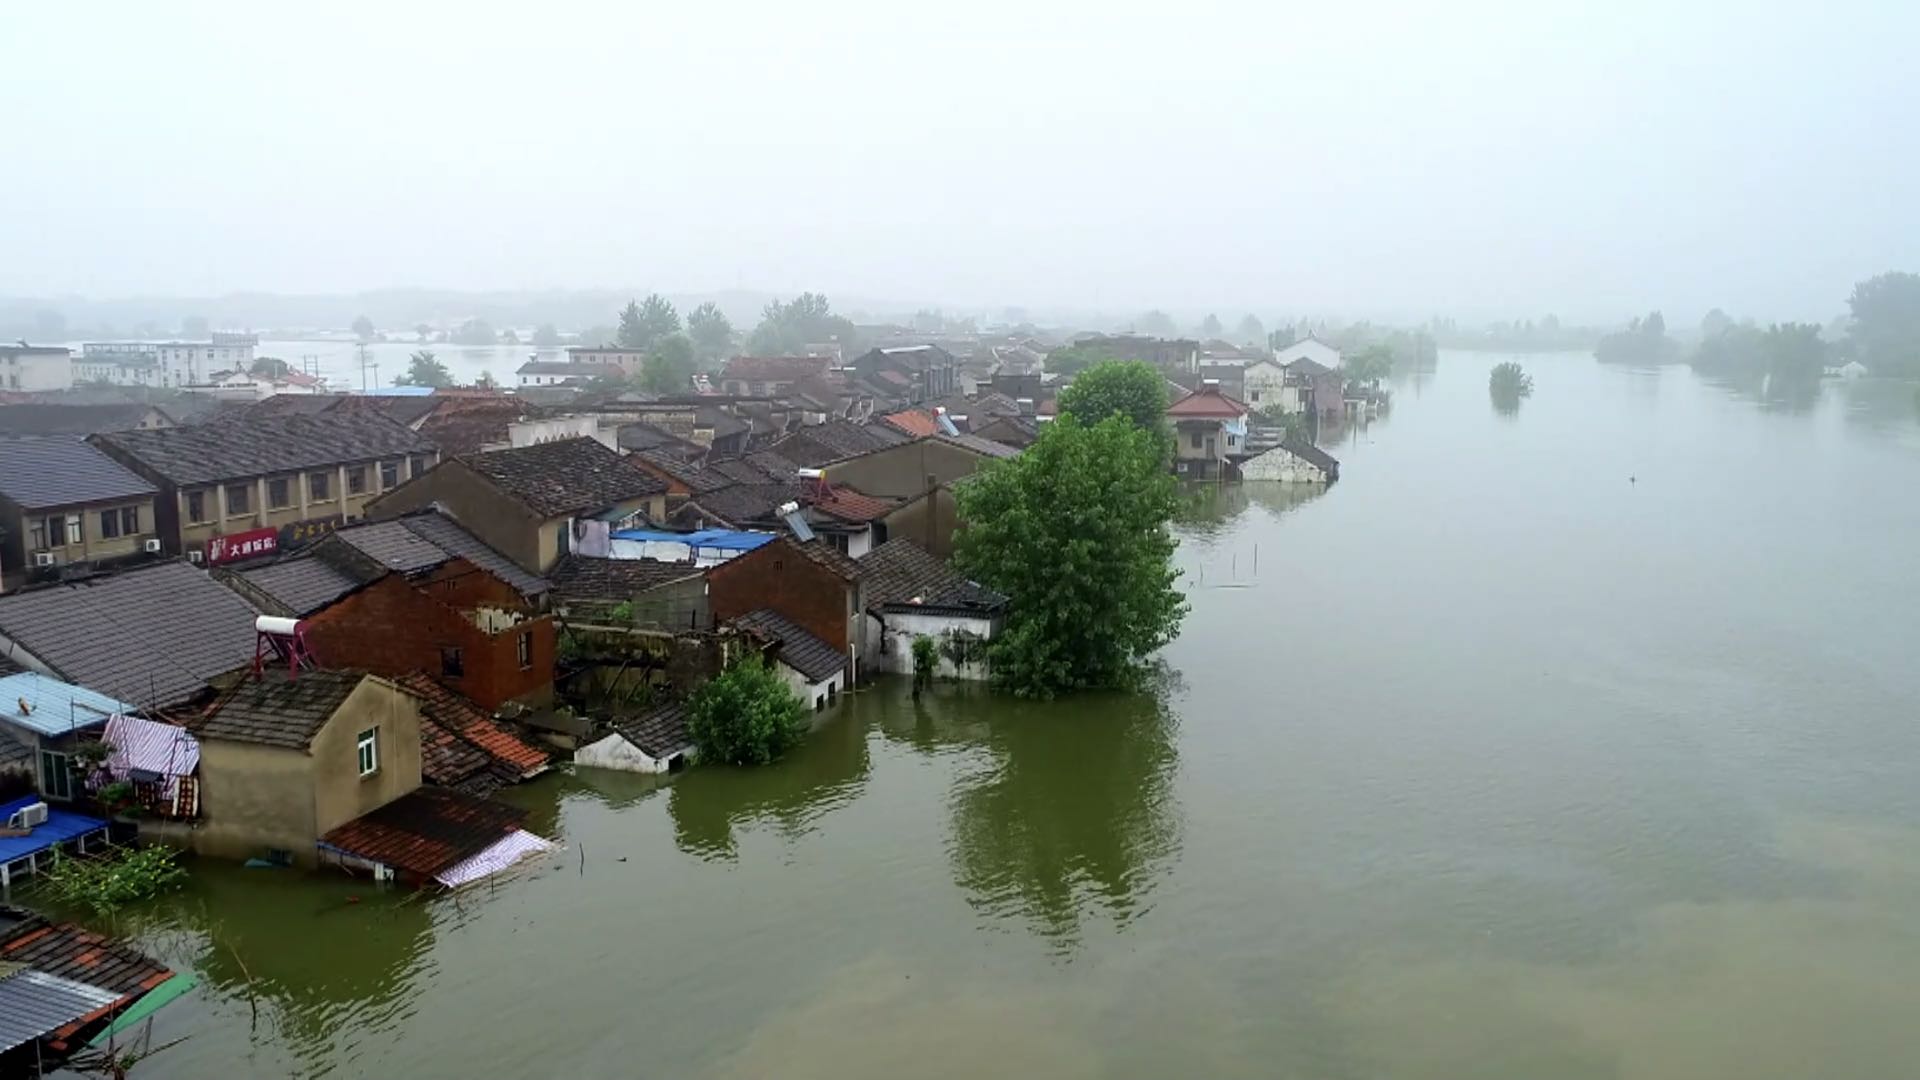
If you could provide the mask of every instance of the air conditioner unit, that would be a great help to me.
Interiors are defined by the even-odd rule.
[[[161,550],[161,541],[156,538],[151,538],[144,541],[143,550],[147,553],[159,553]]]
[[[47,804],[43,801],[30,804],[15,811],[8,819],[7,827],[12,830],[25,830],[46,824],[49,819],[49,809]]]
[[[35,552],[33,555],[33,564],[37,567],[50,567],[56,564],[53,554],[49,552]]]
[[[188,561],[194,565],[200,565],[203,561],[204,557],[202,552],[198,550],[191,550],[186,553]]]

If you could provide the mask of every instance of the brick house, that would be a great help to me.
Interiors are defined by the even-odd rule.
[[[573,438],[445,460],[440,466],[379,498],[367,508],[370,516],[381,521],[435,506],[528,572],[544,573],[562,556],[583,546],[581,540],[599,536],[630,522],[664,519],[668,484],[592,438]]]
[[[726,622],[761,609],[770,609],[849,658],[849,682],[857,678],[858,672],[851,669],[855,658],[864,652],[865,632],[859,570],[853,560],[818,539],[803,542],[785,536],[708,570],[708,604],[716,622]]]

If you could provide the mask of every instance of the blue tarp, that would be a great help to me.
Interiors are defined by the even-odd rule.
[[[639,529],[613,531],[611,539],[647,542],[683,543],[693,547],[741,551],[751,551],[773,540],[775,536],[771,533],[713,529],[684,533]]]
[[[34,827],[26,837],[0,836],[0,865],[48,850],[54,846],[107,827],[106,821],[64,810],[50,803],[49,819],[45,824]],[[16,811],[42,800],[36,795],[0,804],[0,825]]]

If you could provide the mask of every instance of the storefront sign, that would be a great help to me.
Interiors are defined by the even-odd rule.
[[[344,522],[343,515],[332,516],[305,520],[281,527],[278,534],[281,547],[286,548],[296,547],[321,538],[340,527]]]
[[[207,542],[206,561],[210,566],[239,560],[274,554],[279,549],[279,538],[277,529],[266,527],[212,538]]]

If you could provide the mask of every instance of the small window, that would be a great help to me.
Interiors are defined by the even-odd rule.
[[[310,500],[318,502],[330,501],[331,497],[331,486],[332,474],[328,472],[312,472],[307,477]]]
[[[203,523],[209,520],[206,511],[205,491],[191,491],[186,494],[186,505],[188,521],[192,523]]]
[[[1191,448],[1198,449],[1202,446],[1202,435],[1197,432],[1191,434],[1190,438],[1191,442]]]
[[[400,461],[382,461],[379,466],[382,489],[391,489],[397,487],[399,483],[399,477]]]
[[[366,493],[367,485],[367,467],[362,464],[348,467],[347,475],[348,494],[355,495]]]
[[[458,677],[464,674],[462,653],[460,647],[448,646],[441,646],[440,651],[442,675],[448,677]]]
[[[73,794],[73,781],[70,755],[43,750],[40,754],[41,770],[41,792],[48,797],[64,800],[71,799]]]
[[[120,515],[118,510],[107,510],[100,512],[100,534],[103,539],[114,539],[120,535]]]
[[[518,657],[519,665],[522,670],[530,669],[533,665],[533,635],[530,631],[520,633],[518,640]]]
[[[290,506],[292,501],[290,491],[289,479],[285,477],[276,477],[268,480],[267,487],[269,509],[281,509]]]
[[[226,487],[225,491],[227,512],[228,516],[236,516],[251,513],[251,484],[233,484]]]
[[[40,550],[48,547],[48,532],[45,519],[35,518],[30,521],[31,541],[33,550]]]
[[[364,730],[359,733],[356,740],[357,760],[359,775],[364,778],[377,772],[379,765],[378,742],[378,728]]]
[[[431,468],[433,463],[432,457],[428,455],[413,455],[411,459],[411,476],[416,478],[421,476]]]
[[[141,531],[138,507],[129,507],[121,509],[121,532],[127,536],[137,536]]]
[[[78,515],[68,516],[65,523],[66,535],[67,545],[78,545],[84,543],[84,522],[82,517]]]

